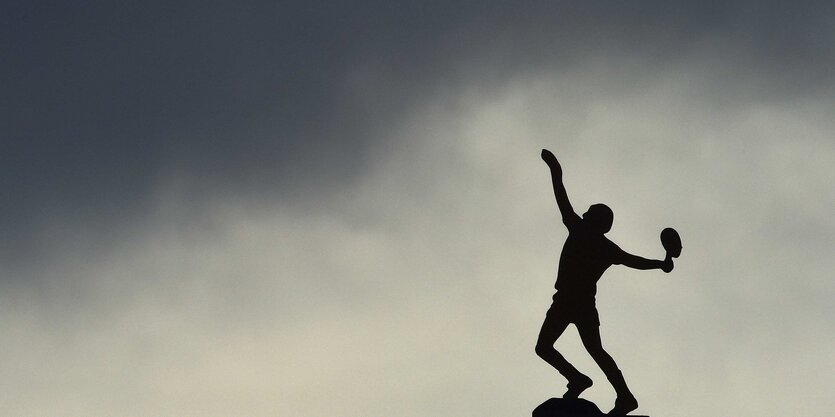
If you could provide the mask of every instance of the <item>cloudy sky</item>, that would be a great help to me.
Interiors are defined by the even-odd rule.
[[[600,282],[598,296],[604,346],[613,354],[640,402],[639,412],[656,416],[827,416],[835,407],[835,281],[835,135],[835,7],[832,2],[598,2],[478,1],[252,2],[3,1],[0,15],[0,414],[12,416],[322,416],[520,416],[564,390],[564,380],[534,354],[535,338],[552,294],[559,252],[565,237],[539,150],[547,146],[562,161],[568,193],[577,211],[603,201],[616,212],[610,238],[629,252],[656,259],[664,256],[657,234],[668,225],[680,231],[685,247],[672,274],[612,267]],[[615,395],[571,328],[556,345],[597,383],[584,395],[608,411]]]

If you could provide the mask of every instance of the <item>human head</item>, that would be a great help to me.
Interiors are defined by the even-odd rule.
[[[613,212],[609,207],[602,203],[598,203],[590,206],[588,210],[582,216],[584,222],[594,230],[604,234],[610,230],[613,223]]]

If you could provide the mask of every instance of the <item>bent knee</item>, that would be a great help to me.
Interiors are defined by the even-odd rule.
[[[589,354],[594,358],[599,358],[603,357],[608,356],[608,354],[602,347],[602,346],[597,345],[599,346],[586,346],[586,349]]]
[[[616,368],[614,360],[605,350],[601,348],[595,349],[589,349],[588,351],[591,357],[600,365],[609,368],[613,367]]]
[[[538,341],[535,347],[535,351],[537,355],[541,357],[546,356],[555,351],[553,344],[549,344],[545,342]]]

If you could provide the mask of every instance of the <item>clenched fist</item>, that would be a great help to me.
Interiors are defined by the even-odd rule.
[[[559,175],[562,175],[561,167],[557,159],[552,152],[546,149],[542,149],[541,153],[541,157],[551,169],[553,171]]]

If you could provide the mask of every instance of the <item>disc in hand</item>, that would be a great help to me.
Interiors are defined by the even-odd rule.
[[[681,239],[678,233],[675,229],[669,227],[662,230],[660,237],[662,244],[664,248],[671,257],[676,258],[680,256],[682,247]]]

